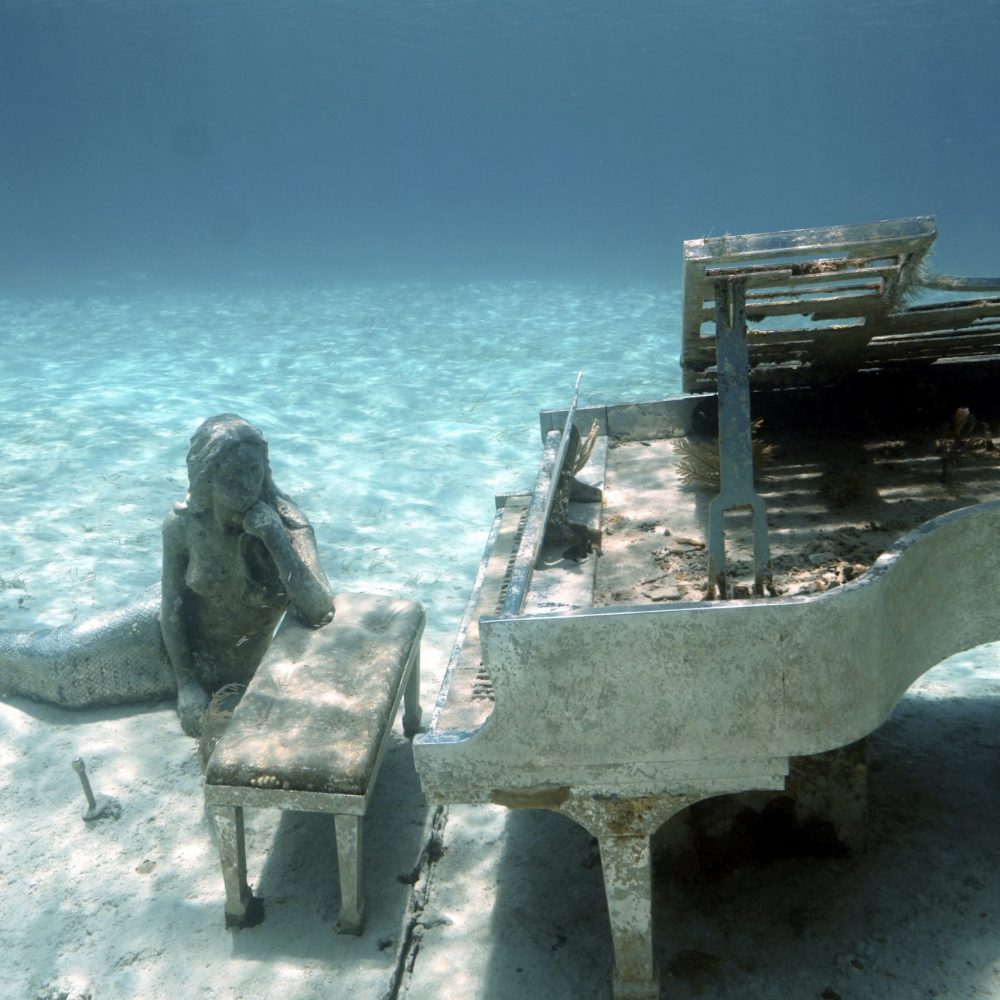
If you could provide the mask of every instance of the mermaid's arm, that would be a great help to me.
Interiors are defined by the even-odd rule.
[[[273,559],[295,615],[304,623],[313,627],[323,626],[334,617],[334,602],[332,590],[320,564],[312,527],[308,521],[288,499],[282,496],[282,513],[260,500],[245,516],[243,526],[247,533],[260,539]],[[286,506],[295,516],[286,518]]]
[[[185,580],[188,558],[183,511],[174,510],[168,515],[163,524],[163,554],[160,623],[164,644],[177,681],[178,699],[178,712],[184,732],[192,737],[200,734],[202,717],[209,700],[208,694],[197,680],[188,634],[184,602]]]

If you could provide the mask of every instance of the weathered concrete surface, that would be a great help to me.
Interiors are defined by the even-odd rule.
[[[818,753],[854,742],[880,726],[909,684],[945,656],[1000,636],[1000,605],[968,596],[989,593],[1000,571],[1000,551],[991,542],[1000,528],[1000,502],[946,514],[912,533],[861,578],[817,597],[584,610],[561,615],[483,620],[480,630],[483,656],[496,690],[496,710],[479,731],[458,744],[433,731],[418,739],[417,762],[426,791],[435,800],[490,801],[493,789],[559,785],[631,796],[781,787],[789,756]]]
[[[653,950],[649,838],[677,806],[724,793],[783,788],[791,758],[823,753],[859,741],[883,723],[909,684],[946,656],[1000,635],[1000,613],[992,602],[968,601],[968,594],[987,593],[1000,571],[1000,553],[990,544],[1000,526],[1000,501],[940,516],[911,532],[859,579],[819,596],[733,602],[599,608],[480,620],[482,663],[495,691],[495,707],[482,726],[473,732],[448,732],[436,726],[415,745],[424,790],[433,802],[490,802],[561,810],[582,822],[600,841],[615,957],[615,996],[656,997],[658,990]],[[628,829],[613,830],[613,814],[652,801],[671,807],[654,822],[655,809]]]
[[[673,852],[653,855],[654,958],[661,973],[663,999],[767,1000],[828,995],[859,1000],[904,1000],[921,995],[990,998],[1000,994],[996,941],[1000,938],[1000,873],[994,841],[1000,814],[1000,795],[994,794],[1000,748],[996,739],[1000,646],[953,658],[919,681],[870,740],[870,849],[847,858],[731,854],[710,871]],[[443,833],[441,858],[429,868],[430,886],[421,913],[420,946],[399,992],[404,1000],[519,1000],[526,996],[558,1000],[610,1000],[612,951],[597,842],[581,827],[558,814],[536,809],[507,810],[496,806],[451,806]]]

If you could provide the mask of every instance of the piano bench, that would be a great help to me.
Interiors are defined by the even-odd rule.
[[[422,607],[415,602],[368,595],[337,594],[335,620],[318,630],[287,620],[235,710],[206,767],[205,802],[215,818],[226,897],[226,927],[249,927],[263,920],[263,901],[253,896],[247,881],[244,821],[245,807],[271,808],[334,813],[341,895],[337,929],[342,933],[362,933],[364,903],[361,890],[362,825],[400,700],[404,700],[403,730],[411,738],[420,726],[419,683],[419,642],[425,619]]]

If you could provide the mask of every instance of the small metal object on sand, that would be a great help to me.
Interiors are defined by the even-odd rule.
[[[85,762],[81,757],[77,757],[72,760],[72,765],[79,777],[89,807],[82,814],[84,821],[89,822],[108,817],[118,819],[122,813],[120,803],[112,797],[104,796],[95,797],[87,775]]]

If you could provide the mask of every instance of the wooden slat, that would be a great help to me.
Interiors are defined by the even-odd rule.
[[[792,299],[788,298],[765,301],[747,298],[746,307],[749,321],[756,316],[766,317],[784,315],[812,315],[827,318],[838,318],[861,317],[885,310],[881,291],[877,289],[866,294],[853,293],[841,296],[825,295],[821,297]],[[714,317],[714,304],[703,308],[702,323],[709,321]]]
[[[808,270],[791,265],[776,267],[763,267],[756,271],[751,267],[741,267],[705,268],[705,286],[711,290],[715,278],[737,273],[748,276],[748,296],[758,294],[760,289],[786,286],[790,291],[802,286],[838,284],[856,281],[878,280],[882,282],[898,273],[902,261],[897,259],[894,263],[864,266],[864,260],[841,261],[825,259],[809,263],[818,267]],[[827,264],[846,265],[834,267],[818,266]]]
[[[838,283],[832,288],[827,284],[819,284],[822,279],[816,278],[803,281],[802,285],[789,287],[781,286],[766,291],[750,287],[747,292],[747,301],[779,301],[783,298],[793,298],[798,297],[804,299],[811,295],[819,295],[828,296],[834,293],[848,294],[852,292],[865,292],[880,291],[884,286],[884,281],[880,279],[864,281],[860,280],[861,275],[850,274],[851,283]]]
[[[874,258],[908,252],[921,243],[928,249],[937,234],[933,216],[924,216],[873,223],[779,231],[775,232],[705,238],[685,242],[685,257],[694,260],[752,260],[779,254],[818,255],[841,247],[848,248],[850,255]]]
[[[682,365],[685,391],[710,391],[715,388],[715,344],[709,328],[714,316],[715,277],[737,272],[747,277],[748,344],[752,385],[807,385],[837,370],[912,364],[924,365],[949,359],[991,356],[1000,350],[1000,298],[985,298],[907,308],[903,297],[907,288],[920,283],[919,269],[937,233],[933,217],[918,217],[870,224],[710,238],[685,242]],[[801,315],[813,322],[791,329],[776,328],[768,319]]]
[[[978,320],[1000,316],[1000,299],[986,299],[969,302],[960,302],[943,304],[932,308],[918,307],[887,317],[885,321],[885,327],[895,332],[907,331],[934,330],[963,327]]]
[[[747,304],[748,319],[761,314],[767,318],[786,315],[806,315],[818,319],[841,319],[870,316],[884,311],[884,301],[880,289],[873,294],[855,294],[817,298],[792,300],[777,300],[768,304]]]
[[[966,339],[973,340],[988,337],[999,328],[996,322],[989,323],[984,322],[966,327],[948,328],[917,332],[909,332],[900,334],[888,333],[880,334],[872,338],[872,343],[896,343],[905,349],[909,345],[934,342],[946,348],[948,344],[958,346]]]
[[[802,328],[778,331],[767,331],[749,330],[747,336],[748,346],[751,351],[759,351],[763,349],[771,349],[779,354],[797,344],[813,344],[822,340],[833,339],[861,332],[870,337],[864,323],[839,325],[831,328]],[[701,344],[687,355],[687,361],[715,364],[714,337],[704,337]]]
[[[953,337],[944,342],[940,340],[933,341],[902,344],[896,341],[892,341],[870,344],[867,356],[873,361],[892,356],[932,357],[936,358],[955,357],[966,357],[982,353],[994,353],[1000,346],[1000,331],[994,329],[989,336],[965,337]]]

